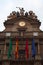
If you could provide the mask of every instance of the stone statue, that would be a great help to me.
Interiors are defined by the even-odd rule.
[[[16,12],[14,11],[11,13],[14,15],[16,15]]]
[[[29,11],[29,15],[34,19],[37,19],[37,17],[33,11]]]
[[[20,12],[20,15],[24,15],[24,10],[25,12],[24,8],[17,7],[15,8],[19,8]]]

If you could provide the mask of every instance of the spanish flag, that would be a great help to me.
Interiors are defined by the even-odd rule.
[[[16,45],[15,56],[17,60],[18,58],[18,39],[16,39]]]
[[[28,44],[28,39],[26,39],[26,45],[25,49],[26,59],[30,58],[29,57],[29,53]]]

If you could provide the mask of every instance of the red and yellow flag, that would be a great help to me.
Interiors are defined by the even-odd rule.
[[[15,55],[17,59],[18,57],[18,39],[16,39],[16,46]]]

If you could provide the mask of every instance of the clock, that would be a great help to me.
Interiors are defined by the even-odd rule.
[[[19,26],[25,26],[25,22],[24,21],[20,21],[22,22],[19,22]]]

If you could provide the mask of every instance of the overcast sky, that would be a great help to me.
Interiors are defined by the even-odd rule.
[[[40,29],[43,30],[43,0],[0,0],[0,31],[3,31],[5,28],[3,23],[7,18],[8,15],[13,11],[18,11],[20,10],[15,7],[22,7],[26,10],[24,11],[28,11],[27,12],[31,10],[37,15],[39,20],[40,20],[41,24]]]

